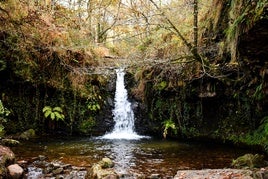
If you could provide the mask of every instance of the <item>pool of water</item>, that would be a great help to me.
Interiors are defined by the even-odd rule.
[[[104,157],[110,157],[115,163],[115,168],[118,173],[134,173],[148,175],[155,174],[159,174],[167,176],[174,176],[179,169],[187,169],[226,168],[230,167],[232,160],[248,152],[244,150],[228,146],[218,145],[207,143],[195,143],[166,140],[152,139],[128,140],[112,140],[92,138],[70,138],[60,139],[44,138],[33,141],[28,141],[24,142],[18,147],[12,148],[18,160],[25,160],[42,155],[47,156],[49,161],[56,160],[71,164],[77,166],[89,167],[96,162],[100,160]]]

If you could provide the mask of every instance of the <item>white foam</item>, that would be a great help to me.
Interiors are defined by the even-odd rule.
[[[127,131],[123,131],[121,132],[114,132],[106,134],[100,138],[103,139],[117,140],[115,139],[120,140],[122,139],[127,140],[138,140],[144,138],[150,138],[147,136],[138,135],[138,134],[134,132],[130,133]]]

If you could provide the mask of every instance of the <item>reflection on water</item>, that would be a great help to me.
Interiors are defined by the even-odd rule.
[[[182,143],[175,141],[149,139],[133,140],[111,140],[89,139],[42,139],[42,140],[30,142],[26,142],[22,145],[13,149],[18,159],[27,159],[41,155],[47,156],[50,161],[57,160],[77,166],[83,166],[90,167],[93,163],[97,162],[104,157],[110,157],[115,163],[115,168],[118,173],[135,173],[149,175],[155,173],[163,174],[166,176],[174,176],[179,169],[193,169],[216,168],[222,168],[229,167],[232,160],[233,159],[248,152],[246,151],[220,145],[193,143]]]
[[[115,168],[117,172],[122,173],[126,173],[130,172],[127,170],[129,169],[134,166],[135,166],[135,162],[133,154],[135,148],[135,144],[133,141],[127,140],[114,140],[116,141],[111,141],[110,150],[110,156],[109,157],[113,159],[115,163]]]

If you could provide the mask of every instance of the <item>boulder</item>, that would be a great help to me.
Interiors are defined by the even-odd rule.
[[[15,161],[15,154],[11,151],[9,147],[1,146],[0,144],[0,165],[5,166],[7,166],[14,163]]]
[[[253,173],[253,172],[249,170],[235,169],[205,169],[203,170],[182,170],[178,171],[176,175],[175,174],[174,179],[232,179],[253,179],[252,175]]]
[[[15,155],[10,149],[10,148],[0,145],[0,178],[5,178],[6,175],[7,177],[7,171],[6,167],[14,163],[15,161]]]
[[[17,179],[22,178],[23,173],[23,169],[17,164],[13,164],[11,165],[10,165],[7,167],[8,171],[9,177],[13,179]]]

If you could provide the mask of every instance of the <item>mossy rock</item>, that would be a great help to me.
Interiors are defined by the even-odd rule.
[[[94,179],[111,178],[119,178],[117,174],[113,168],[114,164],[111,159],[107,158],[103,158],[102,160],[95,164],[88,170],[86,178],[90,179]]]
[[[34,138],[36,138],[36,134],[34,129],[30,129],[22,133],[19,137],[20,139],[27,140]]]
[[[103,158],[102,160],[97,163],[103,168],[112,168],[114,165],[113,161],[109,158]]]
[[[19,141],[12,139],[2,139],[1,142],[3,145],[10,147],[19,145],[21,143]]]
[[[241,156],[234,160],[233,159],[232,166],[232,167],[237,168],[249,168],[251,169],[256,168],[263,167],[267,165],[267,162],[264,160],[264,156],[262,155],[257,154],[253,155],[254,154],[246,154],[242,156]]]

